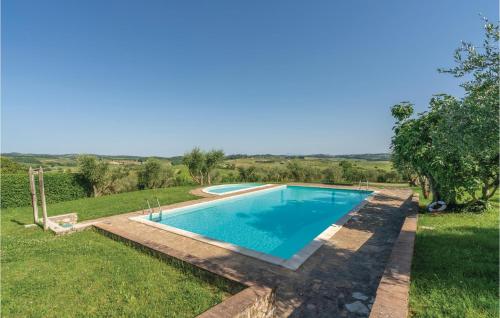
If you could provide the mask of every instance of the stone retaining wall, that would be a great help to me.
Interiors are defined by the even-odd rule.
[[[251,286],[236,294],[198,316],[198,318],[268,318],[273,317],[275,306],[275,292],[272,288]]]

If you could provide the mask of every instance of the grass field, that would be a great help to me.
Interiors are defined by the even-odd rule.
[[[421,214],[419,218],[411,280],[410,307],[412,317],[467,317],[474,318],[499,316],[499,220],[498,193],[490,210],[482,214],[466,213]],[[424,206],[426,201],[421,201]]]
[[[378,169],[386,171],[390,171],[392,168],[392,163],[389,161],[379,161],[356,159],[325,158],[306,157],[302,159],[298,159],[301,163],[315,168],[324,169],[330,166],[339,164],[343,160],[347,160],[359,167],[365,169]],[[272,157],[268,158],[264,157],[265,158],[246,158],[227,160],[224,162],[238,166],[248,166],[252,165],[258,167],[278,167],[284,165],[288,160],[284,158],[276,158]]]
[[[1,260],[2,270],[1,281],[2,317],[83,317],[94,316],[117,317],[143,316],[148,317],[192,317],[220,302],[238,288],[218,279],[210,279],[174,264],[168,264],[152,256],[90,230],[57,237],[38,228],[24,228],[23,223],[32,223],[31,208],[3,209],[1,215],[1,237],[2,241]],[[91,198],[61,203],[48,206],[49,214],[56,214],[76,210],[84,220],[138,209],[142,204],[141,200],[157,195],[163,205],[193,198],[188,193],[188,186],[150,191],[141,191],[98,198]]]

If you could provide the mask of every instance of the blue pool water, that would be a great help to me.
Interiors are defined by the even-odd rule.
[[[351,210],[369,195],[371,191],[361,191],[292,186],[284,186],[268,190],[258,191],[251,194],[246,194],[225,200],[214,201],[198,206],[182,208],[171,213],[164,213],[161,220],[155,221],[171,226],[206,236],[213,239],[230,243],[285,259],[289,259],[323,231]]]
[[[244,190],[249,189],[255,187],[261,186],[264,184],[256,183],[245,183],[243,184],[231,184],[221,185],[209,187],[204,189],[207,192],[217,194],[224,194],[230,192]]]

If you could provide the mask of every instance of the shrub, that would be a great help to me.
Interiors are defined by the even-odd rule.
[[[324,178],[324,182],[333,184],[342,182],[343,181],[343,177],[342,170],[339,166],[333,166],[326,168],[323,172]]]
[[[158,160],[153,158],[149,158],[145,163],[143,163],[138,173],[138,184],[140,189],[148,189],[164,187],[168,186],[174,183],[174,176],[175,172],[171,165],[165,166]]]
[[[47,204],[77,199],[90,196],[91,192],[91,188],[80,174],[54,173],[44,174],[44,185]],[[31,197],[29,187],[29,178],[27,174],[2,174],[0,194],[1,194],[1,207],[4,208],[27,206],[31,205]],[[38,177],[35,175],[35,181],[37,188],[37,198],[40,200],[38,185]]]
[[[4,157],[0,157],[0,169],[2,174],[6,173],[7,174],[11,174],[22,173],[27,174],[28,170],[27,167],[24,166],[14,161],[9,158]]]

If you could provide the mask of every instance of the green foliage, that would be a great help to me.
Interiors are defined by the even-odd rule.
[[[220,164],[221,164],[224,158],[224,152],[221,150],[210,150],[212,151],[208,151],[205,155],[205,158],[204,171],[206,178],[208,184],[211,184],[212,174],[215,168]]]
[[[324,183],[325,182],[331,184],[341,183],[343,180],[343,172],[341,167],[337,166],[331,166],[333,167],[326,168],[323,172]]]
[[[104,193],[109,169],[109,164],[103,160],[99,160],[94,156],[87,155],[83,155],[78,158],[78,162],[79,168],[81,173],[90,185],[92,186],[93,194],[96,197]]]
[[[24,166],[8,158],[1,156],[0,157],[0,172],[3,174],[13,174],[22,173],[27,174],[28,169]]]
[[[405,101],[400,103],[393,106],[391,110],[392,116],[399,122],[405,121],[407,119],[413,114],[413,104],[410,103]]]
[[[44,174],[44,186],[47,204],[77,199],[89,196],[90,192],[90,188],[80,174],[53,173],[49,174]],[[18,174],[2,174],[1,183],[1,207],[4,208],[27,206],[31,205],[31,196],[29,188],[29,179],[28,175]],[[38,194],[38,178],[36,175],[35,180]],[[39,193],[36,197],[40,200]]]
[[[196,147],[189,152],[184,155],[183,160],[183,164],[187,166],[190,175],[195,183],[200,184],[204,184],[204,175],[205,155],[200,149]]]
[[[452,74],[456,77],[465,77],[472,78],[461,85],[465,90],[465,98],[457,99],[448,95],[437,95],[432,98],[427,112],[418,114],[416,118],[410,118],[412,105],[406,102],[393,106],[392,112],[397,122],[394,128],[394,136],[392,140],[393,162],[402,175],[409,177],[416,174],[420,181],[425,197],[427,183],[432,191],[434,201],[443,199],[449,203],[473,204],[479,200],[487,201],[497,191],[499,179],[499,127],[500,123],[498,109],[499,77],[498,27],[488,22],[485,27],[486,35],[482,50],[478,50],[469,43],[464,43],[456,52],[455,57],[456,67],[439,71]],[[482,197],[476,196],[479,189]]]
[[[196,147],[189,152],[185,154],[183,158],[183,162],[187,167],[190,175],[195,183],[202,185],[206,183],[211,184],[212,180],[212,176],[216,167],[221,164],[224,158],[224,152],[221,150],[213,150],[205,152]]]
[[[164,187],[170,185],[174,182],[174,171],[171,165],[165,166],[157,159],[150,158],[144,163],[143,163],[138,173],[138,183],[139,189],[148,189]]]
[[[134,191],[138,189],[138,177],[136,172],[130,169],[122,166],[118,166],[109,170],[106,180],[106,185],[103,190],[101,194],[112,194],[125,192]]]
[[[241,166],[236,169],[238,169],[239,177],[241,181],[250,182],[257,181],[257,178],[255,174],[256,170],[257,169],[253,166],[246,167],[242,166]]]

